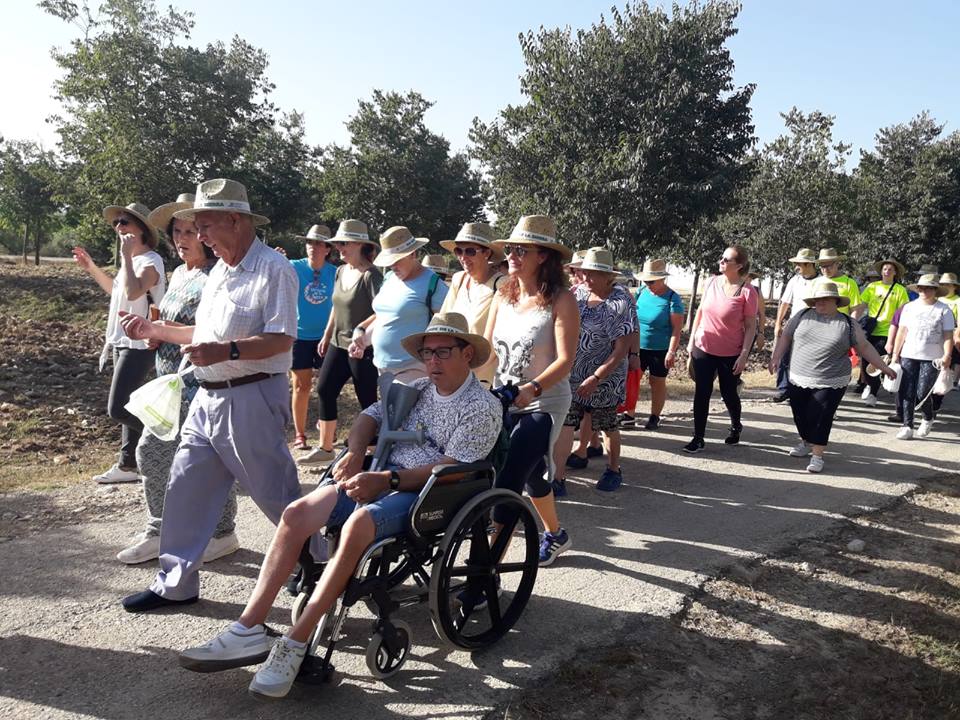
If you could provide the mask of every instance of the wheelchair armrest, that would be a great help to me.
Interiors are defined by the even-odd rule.
[[[432,468],[431,473],[438,481],[446,480],[451,481],[459,479],[467,474],[487,472],[493,470],[493,463],[486,460],[471,463],[464,463],[437,465]]]

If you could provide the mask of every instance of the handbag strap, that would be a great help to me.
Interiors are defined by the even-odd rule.
[[[875,316],[873,316],[875,319],[879,317],[880,313],[882,312],[887,300],[892,292],[893,288],[898,284],[895,280],[891,285],[886,294]]]

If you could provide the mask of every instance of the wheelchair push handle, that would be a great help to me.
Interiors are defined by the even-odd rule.
[[[491,389],[491,393],[499,399],[505,410],[515,401],[520,391],[519,386],[514,385],[512,381],[509,381],[504,385]]]

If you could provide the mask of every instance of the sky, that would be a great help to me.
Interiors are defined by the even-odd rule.
[[[502,107],[523,101],[518,82],[524,66],[517,35],[540,26],[588,27],[614,4],[613,0],[487,0],[479,4],[453,0],[338,0],[233,0],[228,4],[178,0],[160,1],[194,13],[196,23],[190,43],[200,45],[238,35],[267,52],[271,62],[267,73],[277,88],[271,98],[280,109],[304,112],[308,139],[312,144],[347,143],[349,136],[343,124],[373,89],[419,92],[435,104],[426,117],[430,128],[448,138],[454,149],[465,149],[473,117],[491,121]],[[753,118],[760,144],[771,141],[784,131],[780,113],[794,106],[804,111],[818,110],[836,116],[834,138],[854,145],[853,166],[861,148],[871,150],[877,129],[908,120],[926,109],[951,132],[960,128],[960,43],[956,39],[960,22],[960,1],[818,0],[745,0],[736,24],[739,33],[729,41],[737,86],[754,83]],[[57,136],[45,118],[58,110],[51,86],[60,73],[49,55],[51,46],[65,47],[79,30],[40,11],[35,0],[5,0],[0,31],[0,98],[0,135],[9,139],[33,139],[53,148]]]

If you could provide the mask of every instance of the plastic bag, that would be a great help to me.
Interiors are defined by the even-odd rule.
[[[902,377],[902,369],[899,363],[892,363],[888,366],[896,373],[896,377],[893,380],[888,377],[884,377],[882,383],[883,389],[892,394],[898,392]]]
[[[145,430],[156,436],[159,440],[169,441],[176,438],[180,428],[180,419],[182,396],[184,384],[181,374],[173,373],[161,376],[143,385],[132,393],[125,408],[142,422]]]
[[[946,367],[941,367],[939,374],[932,389],[932,393],[941,396],[948,394],[953,389],[956,379],[952,368]]]

